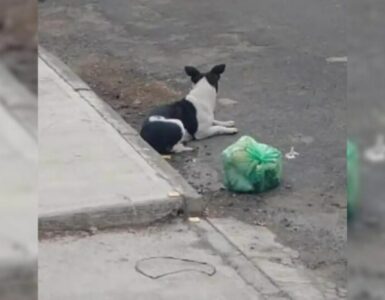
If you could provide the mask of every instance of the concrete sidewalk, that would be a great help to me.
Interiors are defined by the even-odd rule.
[[[162,158],[149,147],[127,123],[89,89],[87,85],[78,78],[60,61],[40,48],[39,53],[39,144],[40,148],[39,183],[39,230],[57,230],[113,227],[130,224],[144,224],[160,219],[176,211],[190,201],[199,204],[199,196]]]
[[[274,234],[264,227],[248,225],[233,219],[218,219],[202,220],[196,223],[185,223],[175,218],[171,223],[152,226],[140,230],[130,229],[79,234],[75,236],[60,237],[42,240],[40,244],[39,261],[39,300],[55,299],[60,300],[101,300],[110,299],[117,300],[136,299],[167,300],[194,299],[207,300],[213,299],[224,300],[238,299],[243,300],[339,300],[346,299],[346,291],[338,290],[335,284],[322,280],[312,275],[298,261],[298,253],[278,243]],[[171,272],[175,272],[163,277],[161,276]]]
[[[208,300],[212,299],[221,300],[230,300],[234,299],[251,300],[264,299],[261,294],[243,280],[232,267],[226,264],[199,236],[185,224],[177,221],[170,225],[151,227],[137,231],[122,231],[99,233],[93,236],[83,237],[68,237],[61,239],[45,240],[40,243],[39,276],[39,300],[46,300],[54,299],[59,300],[125,300],[129,299],[142,300]],[[151,279],[136,271],[136,267],[148,275],[155,276],[170,272],[182,272],[156,279]],[[172,260],[162,257],[172,257],[195,260],[205,264],[199,264]],[[147,261],[139,262],[150,257],[160,257]]]
[[[0,63],[0,192],[0,299],[37,299],[37,193],[36,189],[37,181],[37,145],[36,136],[37,126],[36,122],[37,114],[37,99],[8,72]]]

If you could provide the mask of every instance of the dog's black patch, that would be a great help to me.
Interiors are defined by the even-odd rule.
[[[204,76],[199,70],[194,67],[190,66],[185,66],[185,73],[190,77],[192,82],[195,84],[201,80]]]
[[[225,64],[221,64],[213,67],[209,72],[205,73],[202,74],[199,70],[194,67],[190,66],[186,66],[185,69],[186,74],[190,77],[192,82],[195,84],[200,81],[205,76],[207,80],[210,85],[212,85],[218,92],[218,83],[221,75],[225,70],[226,66]]]
[[[209,73],[208,72],[205,76],[209,84],[215,88],[218,93],[218,84],[220,77],[220,76],[215,74]]]
[[[206,73],[205,76],[210,85],[214,86],[217,92],[218,90],[218,83],[221,75],[225,70],[226,65],[224,64],[220,64],[222,65],[217,65],[213,67],[210,71],[211,72]]]
[[[145,122],[149,122],[149,118],[152,116],[162,116],[167,119],[177,119],[182,122],[184,127],[194,140],[195,138],[195,134],[198,128],[197,115],[196,109],[192,103],[186,99],[182,99],[182,100],[166,105],[161,106],[156,108],[150,112],[149,116]]]
[[[198,129],[197,112],[195,106],[189,101],[185,99],[184,99],[176,103],[178,104],[181,114],[181,118],[180,120],[182,121],[183,125],[187,131],[192,137],[194,140],[195,138],[195,133],[196,133]]]
[[[141,130],[140,135],[146,142],[158,152],[161,154],[170,154],[172,149],[182,138],[183,133],[181,128],[176,124],[171,122],[153,121],[145,123]]]

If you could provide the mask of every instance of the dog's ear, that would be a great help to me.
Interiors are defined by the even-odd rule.
[[[201,74],[199,70],[192,66],[185,66],[185,68],[184,68],[187,75],[193,79],[193,78],[197,78],[200,77]]]
[[[224,64],[219,64],[221,65],[217,65],[212,68],[210,72],[211,73],[218,75],[220,75],[225,71],[226,65]]]

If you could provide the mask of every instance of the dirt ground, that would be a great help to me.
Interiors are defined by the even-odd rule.
[[[29,89],[35,93],[37,92],[37,37],[36,33],[37,27],[37,0],[2,0],[0,3],[0,60],[8,66],[8,67],[20,81],[26,85]]]

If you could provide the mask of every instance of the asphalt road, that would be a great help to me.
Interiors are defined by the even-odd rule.
[[[222,0],[212,2],[200,0],[189,1],[167,0],[152,1],[98,0],[50,0],[40,5],[40,43],[65,61],[130,123],[137,129],[147,110],[154,105],[178,99],[188,91],[190,84],[183,72],[183,67],[189,63],[205,70],[218,63],[227,63],[227,68],[219,87],[220,97],[235,100],[235,105],[218,105],[217,119],[234,119],[240,131],[238,136],[218,137],[194,143],[197,149],[193,154],[174,156],[171,163],[207,198],[209,216],[233,216],[257,226],[266,225],[276,233],[281,241],[299,251],[301,261],[320,275],[333,280],[340,286],[346,287],[346,201],[345,194],[346,62],[328,62],[329,57],[346,57],[345,1],[291,0],[232,1]],[[284,182],[278,190],[261,195],[233,195],[221,188],[220,152],[243,134],[251,135],[262,142],[270,144],[287,153],[293,145],[300,155],[297,159],[284,162]]]

